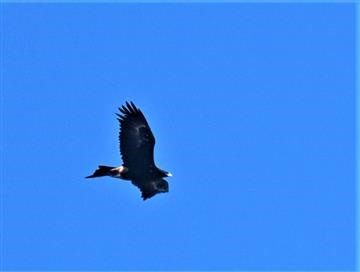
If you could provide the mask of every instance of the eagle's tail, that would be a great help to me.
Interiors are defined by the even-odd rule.
[[[111,170],[115,168],[115,167],[100,165],[99,166],[97,170],[95,170],[95,171],[92,175],[85,177],[88,178],[92,178],[106,176],[112,176]]]

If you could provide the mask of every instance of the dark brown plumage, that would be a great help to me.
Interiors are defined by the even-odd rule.
[[[99,167],[94,173],[86,178],[92,178],[104,176],[109,176],[126,180],[131,180],[131,182],[141,190],[143,200],[145,200],[153,196],[158,193],[170,191],[169,190],[167,181],[162,178],[170,176],[172,175],[168,172],[160,169],[155,165],[154,158],[154,152],[155,138],[142,112],[131,101],[130,103],[126,102],[126,104],[119,108],[120,114],[116,114],[120,123],[120,129],[119,136],[121,157],[123,161],[123,165],[118,167],[105,166],[101,165]]]

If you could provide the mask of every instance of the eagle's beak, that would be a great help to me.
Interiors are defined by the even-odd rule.
[[[172,174],[169,172],[167,172],[167,176],[170,177],[172,177]]]

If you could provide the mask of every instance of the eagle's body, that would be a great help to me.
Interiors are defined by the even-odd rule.
[[[160,169],[155,165],[154,158],[154,151],[155,139],[149,126],[142,112],[131,102],[130,103],[126,102],[126,106],[123,106],[119,109],[122,114],[117,114],[120,125],[120,131],[119,135],[120,145],[120,150],[123,162],[123,165],[116,167],[106,166],[100,165],[98,169],[91,175],[86,178],[92,178],[104,176],[109,176],[126,180],[131,180],[131,182],[141,190],[143,199],[145,200],[161,192],[168,192],[168,182],[162,178],[170,176],[172,175],[168,172]]]

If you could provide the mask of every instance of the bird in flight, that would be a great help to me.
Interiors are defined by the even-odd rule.
[[[119,139],[120,143],[120,151],[123,162],[121,166],[116,167],[99,165],[92,175],[85,177],[90,178],[108,176],[130,181],[136,186],[140,189],[143,200],[150,198],[159,193],[169,192],[169,187],[168,182],[163,178],[172,176],[172,174],[157,167],[154,161],[154,152],[155,138],[141,110],[135,106],[133,102],[126,102],[119,110],[121,114],[117,114],[120,125]]]

